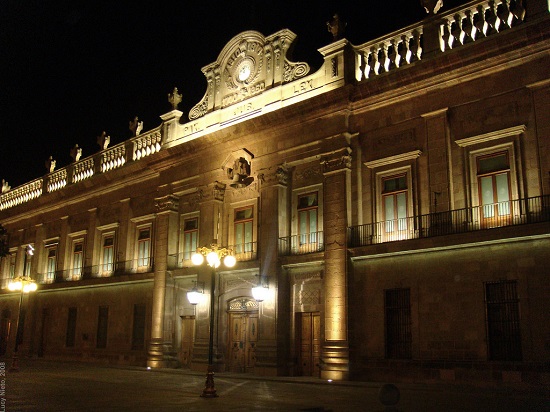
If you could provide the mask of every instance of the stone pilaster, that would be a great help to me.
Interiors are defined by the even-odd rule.
[[[435,213],[450,210],[454,204],[451,176],[452,176],[452,162],[449,161],[448,154],[451,153],[450,142],[447,123],[447,108],[433,112],[422,114],[425,120],[427,143],[427,156],[429,176],[427,184],[429,191],[427,194],[420,190],[420,214]],[[425,185],[419,182],[421,187],[425,187]]]
[[[258,175],[260,183],[260,208],[261,212],[259,224],[261,228],[259,242],[261,275],[268,279],[270,291],[269,298],[259,304],[259,329],[256,356],[255,374],[262,375],[280,375],[287,374],[287,361],[289,354],[289,339],[288,334],[290,326],[289,301],[289,281],[281,278],[285,274],[280,271],[273,245],[285,230],[288,221],[287,194],[288,169],[284,166],[280,166],[263,171]],[[285,301],[283,305],[278,304]]]
[[[148,350],[148,356],[147,365],[154,368],[176,366],[176,361],[172,354],[171,342],[169,341],[170,332],[167,337],[164,328],[165,322],[166,277],[167,273],[167,259],[169,251],[170,237],[170,233],[178,228],[177,220],[178,198],[172,195],[156,199],[157,215],[156,223],[154,257],[154,276],[153,297],[152,318],[151,337]]]
[[[96,244],[97,212],[97,208],[93,208],[88,210],[89,214],[88,226],[87,231],[87,241],[85,244],[86,249],[85,254],[84,271],[83,276],[87,278],[94,275],[93,271],[94,271],[93,265],[94,249]]]
[[[321,379],[346,380],[349,376],[348,306],[347,301],[347,252],[346,243],[351,191],[350,173],[351,163],[350,148],[346,147],[332,153],[321,160],[324,177],[324,207],[323,218],[325,249],[325,272],[323,282],[325,300],[324,317],[324,333],[322,339],[321,358],[320,363]]]

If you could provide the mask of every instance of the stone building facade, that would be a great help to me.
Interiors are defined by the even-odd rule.
[[[550,18],[546,1],[482,1],[428,17],[424,21],[358,46],[341,39],[319,49],[325,63],[313,72],[307,63],[294,62],[288,52],[296,34],[285,29],[268,36],[249,30],[230,40],[215,62],[202,68],[208,85],[204,96],[184,120],[177,89],[168,96],[173,109],[162,116],[160,126],[94,154],[19,187],[4,190],[0,198],[0,221],[7,231],[10,253],[1,263],[3,289],[0,295],[0,354],[10,357],[15,341],[15,319],[20,318],[19,353],[25,356],[206,370],[211,327],[209,306],[214,298],[213,343],[216,370],[269,375],[311,375],[326,379],[506,381],[547,382],[550,353],[549,297],[550,211]],[[231,249],[238,261],[234,268],[194,266],[190,259],[194,250],[214,243]],[[6,289],[11,278],[27,274],[38,282],[38,291],[25,296],[19,309],[19,294]],[[250,290],[261,281],[268,286],[268,298],[258,303]],[[194,287],[205,293],[203,301],[193,307],[186,297]],[[34,255],[26,255],[27,245],[33,245]]]

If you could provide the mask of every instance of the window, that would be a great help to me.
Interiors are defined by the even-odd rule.
[[[52,246],[46,246],[47,259],[46,262],[46,275],[44,281],[46,283],[52,283],[55,279],[55,274],[57,266],[57,251],[56,244]]]
[[[413,218],[416,209],[414,205],[419,203],[413,197],[413,178],[416,174],[417,162],[423,152],[416,150],[409,152],[404,152],[397,155],[376,159],[364,163],[375,173],[376,191],[373,195],[375,202],[375,215],[376,223],[372,236],[376,237],[376,242],[396,241],[415,237]]]
[[[81,276],[83,265],[83,241],[75,241],[73,245],[72,266],[72,270],[71,274],[73,278],[78,278]]]
[[[237,209],[234,211],[234,254],[252,253],[253,249],[253,206]]]
[[[318,240],[318,192],[311,193],[298,196],[298,203],[297,207],[298,211],[298,230],[300,246],[311,244],[316,244]]]
[[[101,260],[100,271],[102,275],[109,275],[113,273],[114,269],[114,234],[107,234],[109,235],[104,235],[102,243],[102,251]]]
[[[96,347],[99,348],[106,348],[107,344],[108,319],[108,306],[100,306],[98,316],[97,336]]]
[[[526,129],[524,124],[503,129],[454,141],[465,151],[468,171],[470,176],[471,200],[471,206],[475,209],[472,217],[475,223],[479,223],[481,227],[488,228],[507,225],[512,223],[512,218],[518,216],[522,212],[517,208],[513,207],[515,199],[519,199],[522,195],[520,181],[525,178],[525,167],[521,156],[522,136]]]
[[[15,251],[10,251],[9,262],[9,279],[13,279],[15,276],[16,259],[16,255]]]
[[[491,227],[509,223],[510,209],[510,169],[508,156],[508,152],[500,152],[498,153],[477,157],[477,171],[479,198],[481,208],[482,220],[485,224]]]
[[[138,268],[146,268],[150,267],[151,253],[151,227],[139,229],[138,234],[138,259],[137,264]]]
[[[386,335],[385,346],[386,358],[393,359],[410,359],[412,355],[411,346],[412,339],[411,328],[410,289],[406,288],[385,290],[385,331]]]
[[[134,307],[133,321],[132,342],[132,350],[139,350],[144,349],[145,328],[146,306],[143,304],[135,304]]]
[[[517,290],[517,281],[500,281],[487,283],[485,285],[486,316],[488,340],[488,354],[490,360],[511,361],[518,361],[522,360],[522,354],[520,328],[520,323],[519,302]]]
[[[27,245],[23,251],[24,255],[24,276],[30,277],[31,275],[32,262],[33,252],[34,248],[30,245]]]
[[[397,236],[397,238],[403,238],[400,234],[407,230],[408,224],[407,220],[408,214],[407,209],[408,199],[407,174],[400,174],[400,175],[382,178],[382,201],[384,221],[384,229],[386,234]]]
[[[192,254],[196,251],[198,244],[198,218],[184,219],[183,239],[183,260],[190,260]]]
[[[75,345],[76,328],[77,312],[77,307],[70,307],[68,311],[67,329],[66,336],[66,347],[74,347]]]

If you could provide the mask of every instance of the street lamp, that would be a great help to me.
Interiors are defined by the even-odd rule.
[[[27,262],[28,256],[32,256],[34,252],[34,248],[30,245],[27,245],[25,253],[24,266],[24,275],[17,277],[8,283],[8,289],[11,291],[20,291],[19,308],[17,321],[15,331],[15,343],[11,368],[10,371],[19,371],[18,362],[18,345],[19,327],[20,323],[23,295],[33,292],[37,290],[37,285],[27,272]]]
[[[191,258],[193,264],[198,266],[203,264],[205,257],[207,263],[211,268],[210,310],[209,350],[208,355],[208,364],[205,387],[200,397],[210,398],[217,397],[214,381],[213,362],[214,317],[215,299],[215,280],[216,270],[220,265],[222,261],[226,267],[231,268],[236,264],[236,259],[231,249],[219,247],[216,240],[208,247],[204,247],[198,248]],[[197,304],[199,300],[190,300],[199,297],[200,292],[192,290],[188,295],[191,304]]]

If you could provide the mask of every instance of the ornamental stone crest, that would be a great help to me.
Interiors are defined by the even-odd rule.
[[[231,106],[263,93],[264,91],[307,75],[310,69],[307,63],[295,63],[290,60],[290,47],[297,36],[287,28],[265,38],[261,33],[254,31],[246,31],[233,38],[224,48],[215,63],[203,67],[202,71],[206,77],[208,86],[203,99],[190,110],[189,119],[193,120],[201,117],[215,110]]]

